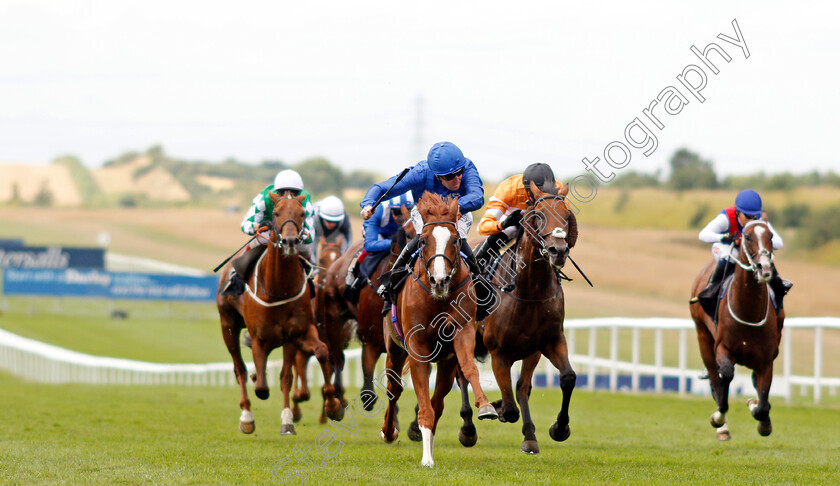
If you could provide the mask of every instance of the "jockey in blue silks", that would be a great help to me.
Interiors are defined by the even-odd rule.
[[[712,243],[712,252],[716,265],[707,285],[697,297],[705,307],[712,308],[719,292],[721,284],[727,276],[733,272],[739,255],[740,243],[743,228],[749,221],[765,217],[762,207],[762,201],[760,195],[755,191],[747,189],[740,192],[736,197],[735,204],[724,209],[699,232],[699,240],[706,243]],[[774,264],[772,277],[769,284],[775,295],[777,306],[781,309],[783,298],[794,284],[781,278]],[[782,238],[768,221],[767,226],[772,234],[772,245],[774,250],[782,249],[783,245]]]
[[[385,201],[377,207],[372,217],[363,223],[363,234],[364,246],[347,277],[347,285],[344,296],[355,304],[358,300],[358,295],[361,290],[370,280],[379,263],[390,254],[393,239],[406,223],[402,210],[403,206],[410,211],[414,206],[414,201],[411,191]]]
[[[438,142],[430,150],[426,160],[420,162],[411,168],[400,181],[395,183],[397,176],[372,186],[361,202],[361,215],[364,220],[369,220],[374,214],[373,204],[390,188],[390,193],[397,194],[411,191],[415,201],[419,200],[426,190],[444,197],[457,195],[461,216],[457,223],[458,232],[462,240],[461,251],[469,268],[474,284],[483,279],[466,237],[472,223],[472,212],[480,209],[484,202],[483,183],[473,162],[464,156],[461,150],[450,142]],[[399,256],[384,287],[380,289],[380,293],[386,301],[386,308],[390,307],[389,300],[393,301],[395,297],[392,293],[393,284],[398,282],[408,272],[418,251],[423,222],[416,205],[412,210],[412,220],[418,235],[408,243]],[[487,316],[482,314],[488,309],[483,305],[495,297],[490,286],[486,284],[475,285],[478,301],[477,321]]]

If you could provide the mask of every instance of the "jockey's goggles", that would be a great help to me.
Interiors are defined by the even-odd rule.
[[[451,173],[446,175],[442,175],[438,176],[441,180],[445,181],[449,181],[454,179],[464,174],[464,169],[463,167]]]

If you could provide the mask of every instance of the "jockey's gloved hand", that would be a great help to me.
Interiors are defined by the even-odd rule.
[[[732,243],[736,239],[732,234],[726,233],[721,238],[720,242],[723,243],[727,243],[725,244]]]
[[[520,223],[522,219],[522,210],[517,209],[505,218],[505,220],[500,224],[501,228],[507,228],[516,225]]]

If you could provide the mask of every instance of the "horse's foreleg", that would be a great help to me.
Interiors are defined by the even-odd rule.
[[[772,380],[773,366],[772,362],[766,365],[761,369],[753,372],[753,383],[758,393],[759,397],[758,401],[752,400],[748,400],[748,405],[752,415],[759,423],[757,429],[760,435],[767,436],[771,434],[772,430],[772,426],[769,413],[771,407],[769,403],[769,393]]]
[[[385,373],[388,380],[387,389],[388,406],[386,411],[380,436],[385,442],[390,443],[396,440],[399,432],[398,428],[397,413],[397,402],[403,390],[403,383],[401,377],[401,372],[407,356],[403,350],[394,344],[390,344],[386,360],[386,364]]]
[[[335,391],[330,379],[331,367],[327,347],[319,338],[317,328],[313,325],[309,325],[305,338],[297,343],[303,351],[314,354],[320,365],[322,371],[324,382],[322,389],[322,393],[324,398],[324,405],[327,417],[333,420],[339,421],[343,419],[344,411],[339,400],[335,396]]]
[[[477,432],[472,420],[473,414],[469,399],[468,382],[459,369],[456,378],[460,390],[462,402],[460,413],[463,423],[459,431],[458,437],[461,444],[466,447],[473,447],[477,441]]]
[[[294,415],[290,407],[290,394],[293,382],[292,370],[294,361],[298,351],[296,347],[290,343],[286,343],[283,347],[283,363],[280,374],[280,382],[283,399],[283,409],[281,413],[281,435],[293,435],[296,433],[293,423],[294,419]]]
[[[360,394],[363,398],[362,405],[365,410],[369,412],[373,410],[377,400],[377,396],[373,384],[373,375],[376,363],[379,353],[374,348],[374,346],[368,343],[363,343],[362,348],[363,387]]]
[[[430,364],[426,362],[409,359],[411,375],[419,407],[418,416],[418,424],[421,432],[423,445],[423,452],[421,461],[421,465],[427,467],[434,467],[433,452],[434,442],[435,412],[429,394],[429,380]],[[451,388],[451,380],[449,385]]]
[[[709,375],[709,382],[713,398],[718,406],[718,410],[714,412],[710,418],[710,422],[712,426],[719,429],[725,427],[726,421],[725,413],[720,411],[720,402],[718,398],[723,393],[721,376],[718,370],[718,365],[715,354],[714,347],[714,337],[708,330],[703,322],[697,322],[698,341],[701,357]],[[725,434],[718,430],[717,435],[719,440],[728,440],[728,427]]]
[[[475,397],[475,405],[479,408],[478,415],[479,420],[491,419],[495,419],[499,418],[494,406],[489,402],[481,387],[479,380],[479,374],[474,362],[475,334],[473,330],[474,328],[473,323],[469,323],[461,331],[456,334],[453,342],[458,364],[464,376],[472,387]],[[508,382],[511,381],[508,374]]]
[[[715,351],[715,357],[719,378],[719,383],[715,392],[715,396],[718,406],[719,413],[724,416],[728,411],[729,388],[734,376],[734,362],[728,350],[722,346],[718,346]],[[717,424],[712,425],[719,426],[723,423]],[[710,373],[710,379],[712,378]]]
[[[535,434],[535,427],[530,414],[529,401],[532,385],[532,378],[536,367],[539,362],[541,355],[537,352],[522,361],[522,367],[516,390],[517,401],[521,409],[523,421],[522,431],[524,438],[523,442],[521,446],[521,451],[528,454],[539,454],[539,448]]]
[[[511,377],[511,369],[512,363],[498,352],[491,353],[492,364],[492,368],[502,396],[500,406],[495,408],[501,422],[515,423],[519,418],[519,411],[514,400],[513,389]]]
[[[564,335],[562,333],[556,343],[547,347],[542,350],[543,354],[547,357],[560,373],[560,385],[563,397],[562,400],[561,411],[558,413],[556,422],[550,427],[549,432],[551,438],[556,441],[564,441],[570,436],[569,417],[568,411],[573,390],[575,386],[576,379],[576,375],[568,359],[568,350]]]
[[[248,378],[247,369],[241,355],[241,351],[239,341],[239,335],[243,326],[241,322],[241,317],[237,315],[233,317],[222,315],[222,330],[223,338],[233,361],[236,380],[240,387],[240,401],[239,403],[241,411],[239,427],[242,432],[248,434],[253,433],[255,429],[255,423],[253,415],[250,409],[251,403],[247,394],[247,384]]]
[[[268,399],[270,394],[266,376],[266,368],[268,352],[266,350],[262,341],[252,334],[252,352],[255,368],[256,379],[254,384],[255,394],[259,399],[264,400]],[[288,362],[290,368],[293,361],[294,355]],[[287,362],[284,359],[284,367]]]

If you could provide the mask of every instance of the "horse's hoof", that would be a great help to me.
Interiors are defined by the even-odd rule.
[[[239,424],[239,428],[243,433],[248,434],[252,434],[255,430],[255,423],[253,422],[244,422],[240,421]]]
[[[422,441],[422,435],[419,428],[418,422],[416,420],[411,423],[407,433],[409,438],[413,441],[418,442]]]
[[[478,420],[484,420],[488,419],[493,420],[500,418],[495,408],[492,404],[488,404],[481,407],[478,412]]]
[[[770,421],[769,420],[765,422],[759,422],[757,429],[759,434],[764,437],[769,436],[772,432],[772,426]]]
[[[293,424],[283,424],[285,425],[281,425],[281,435],[296,435],[296,433],[295,428]]]
[[[552,439],[558,442],[562,442],[569,438],[570,434],[570,428],[568,424],[561,431],[559,425],[556,421],[549,429],[549,434]]]
[[[435,464],[433,459],[429,459],[427,460],[421,460],[421,466],[429,468],[433,468]]]
[[[255,394],[259,399],[264,400],[268,399],[269,397],[269,389],[267,388],[258,388],[256,389],[255,390]]]
[[[710,418],[710,422],[713,427],[718,428],[724,425],[725,421],[725,415],[719,411],[715,411]]]
[[[521,452],[532,455],[537,454],[540,452],[537,440],[524,440],[521,446]]]
[[[475,445],[477,441],[477,433],[473,430],[472,435],[465,433],[463,428],[460,428],[458,436],[459,442],[465,447],[471,447]]]
[[[716,437],[718,441],[729,441],[731,438],[730,432],[728,428],[729,427],[723,426],[718,429],[716,433]]]
[[[393,437],[390,437],[386,435],[384,431],[380,431],[380,438],[385,442],[389,444],[394,442],[396,439],[398,435],[398,430],[395,429],[394,432]]]
[[[332,420],[337,421],[341,421],[344,417],[345,413],[345,409],[340,406],[340,402],[334,398],[329,400],[326,406],[326,415]]]
[[[295,392],[293,395],[292,399],[294,403],[299,403],[308,401],[310,398],[310,393],[308,392]]]
[[[505,411],[500,415],[504,418],[504,422],[510,423],[514,423],[518,421],[520,415],[519,410],[515,407],[512,408]]]
[[[293,422],[297,423],[297,422],[301,421],[302,415],[300,408],[295,404],[292,409],[293,417]]]
[[[365,411],[369,412],[373,411],[378,398],[376,394],[372,392],[363,391],[360,395],[362,399],[362,405]]]

